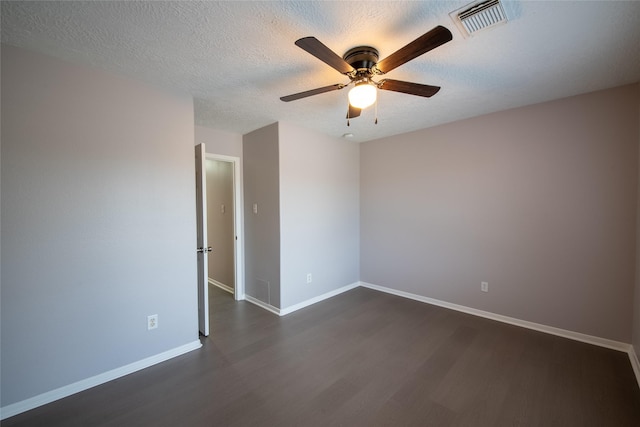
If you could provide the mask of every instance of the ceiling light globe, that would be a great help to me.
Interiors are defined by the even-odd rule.
[[[368,83],[362,83],[357,85],[350,90],[348,94],[349,102],[353,107],[363,109],[368,107],[375,103],[377,95],[377,91],[375,86]]]

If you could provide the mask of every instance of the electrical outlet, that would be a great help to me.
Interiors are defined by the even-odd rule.
[[[306,278],[307,283],[311,283],[312,281],[312,274],[310,273],[307,274],[307,280]]]
[[[148,316],[148,330],[156,329],[158,326],[158,316],[159,315],[156,314]]]
[[[489,286],[488,282],[481,282],[481,291],[483,292],[487,292],[489,291],[488,286]]]

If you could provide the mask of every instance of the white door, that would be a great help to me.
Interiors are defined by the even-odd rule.
[[[207,255],[211,248],[207,246],[207,215],[206,192],[206,167],[205,144],[199,144],[195,148],[196,182],[196,203],[197,225],[197,253],[198,287],[198,320],[200,333],[204,336],[209,336],[209,315],[208,292],[208,266]]]

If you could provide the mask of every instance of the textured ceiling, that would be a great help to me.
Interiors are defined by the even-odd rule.
[[[387,1],[353,2],[349,1],[167,2],[148,1],[28,2],[2,2],[2,42],[139,78],[163,87],[192,94],[195,101],[196,124],[243,134],[282,119],[337,137],[349,132],[355,141],[366,141],[492,112],[640,81],[640,1],[603,1],[504,1],[509,22],[464,39],[448,15],[471,1]],[[442,90],[431,99],[380,90],[378,108],[379,123],[375,126],[373,109],[368,109],[346,126],[347,89],[285,103],[278,97],[322,86],[348,82],[347,78],[293,44],[299,38],[313,35],[340,55],[355,45],[376,46],[382,59],[437,25],[445,25],[455,36],[452,41],[388,73],[385,77],[442,86]]]

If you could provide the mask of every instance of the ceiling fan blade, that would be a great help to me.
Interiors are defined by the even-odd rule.
[[[384,79],[379,82],[378,87],[380,89],[393,91],[425,97],[430,97],[436,94],[440,90],[440,86],[434,86],[415,83],[389,79]]]
[[[342,89],[346,85],[342,84],[334,84],[334,85],[322,87],[290,95],[281,97],[280,99],[285,102],[288,102],[296,100],[315,95],[331,91]]]
[[[343,58],[339,56],[326,46],[314,37],[307,37],[299,39],[295,43],[296,45],[327,64],[338,71],[343,74],[347,74],[354,71],[354,68],[346,62]]]
[[[405,63],[453,39],[452,34],[448,29],[442,26],[437,26],[431,30],[379,62],[372,68],[383,74],[388,72]]]
[[[348,109],[347,115],[347,119],[355,118],[360,116],[362,110],[359,108],[353,107],[353,106],[349,104]]]

